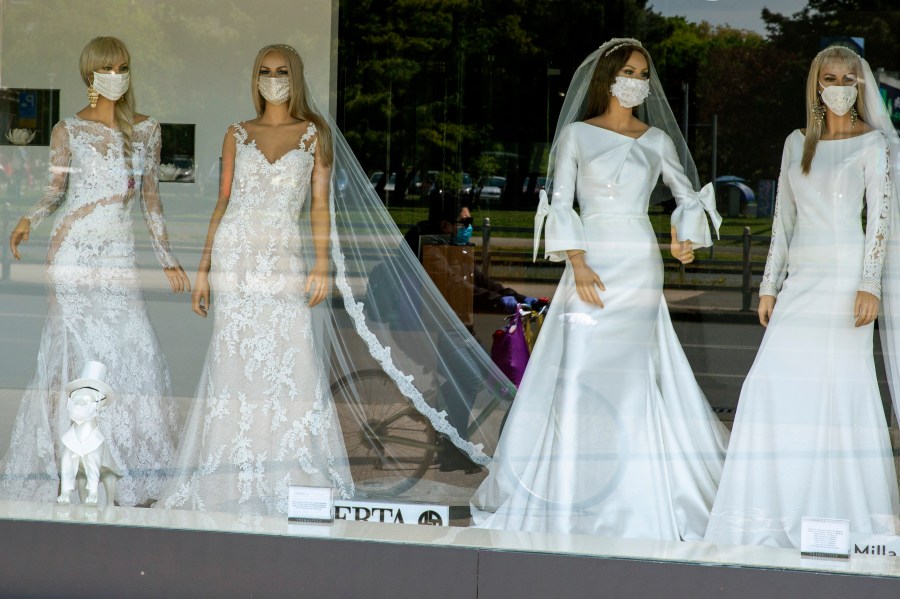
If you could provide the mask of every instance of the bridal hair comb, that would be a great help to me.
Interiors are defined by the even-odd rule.
[[[268,48],[272,48],[286,50],[291,52],[294,54],[298,54],[295,48],[287,44],[277,43],[269,44],[264,47]]]
[[[624,38],[617,40],[611,40],[607,43],[618,41],[620,42],[604,52],[602,56],[605,57],[619,49],[626,46],[637,46],[643,48],[642,44],[638,40],[629,38]]]

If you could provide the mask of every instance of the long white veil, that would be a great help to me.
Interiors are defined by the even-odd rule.
[[[890,207],[891,215],[890,220],[891,224],[882,274],[882,299],[880,307],[879,328],[888,382],[891,394],[895,416],[900,421],[900,277],[900,191],[896,182],[888,188],[892,196]],[[891,120],[879,89],[878,83],[866,59],[860,58],[863,69],[863,100],[866,110],[865,120],[870,126],[881,131],[886,137],[890,153],[889,167],[891,180],[895,180],[900,169],[900,138]]]
[[[316,108],[309,93],[310,103],[331,129],[334,152],[331,189],[331,253],[335,285],[328,300],[313,310],[322,358],[328,371],[357,493],[369,497],[405,495],[413,499],[427,498],[444,504],[452,494],[463,506],[482,477],[440,471],[436,466],[436,445],[446,453],[456,447],[475,464],[487,465],[499,438],[501,422],[515,394],[515,387],[496,366],[452,310],[408,246],[331,116]],[[309,228],[308,210],[301,219],[301,227]],[[437,484],[415,487],[422,478]]]

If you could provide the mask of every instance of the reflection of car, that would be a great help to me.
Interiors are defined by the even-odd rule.
[[[475,193],[475,200],[489,206],[491,203],[499,203],[502,194],[506,184],[506,178],[501,176],[489,176],[483,178]]]
[[[184,154],[174,154],[162,159],[160,163],[167,164],[174,164],[177,169],[177,174],[173,180],[185,182],[194,182],[194,163],[193,156]]]
[[[459,192],[461,197],[469,197],[473,195],[473,180],[471,176],[467,173],[463,172],[462,177],[461,186]]]
[[[392,172],[386,182],[384,182],[384,177],[385,173],[382,171],[375,171],[370,177],[370,181],[373,187],[381,198],[384,199],[385,194],[394,193],[397,174]],[[379,187],[383,182],[383,188]]]

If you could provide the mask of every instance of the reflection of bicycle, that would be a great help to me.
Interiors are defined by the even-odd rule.
[[[331,391],[339,418],[352,475],[357,491],[364,496],[395,496],[414,486],[434,463],[438,440],[434,429],[426,417],[418,412],[407,397],[403,395],[389,376],[382,369],[363,369],[347,375],[331,384]],[[501,404],[506,396],[502,393],[495,393],[490,401],[468,427],[467,438],[471,437]],[[437,398],[436,390],[430,389],[422,394],[427,404],[435,406]]]

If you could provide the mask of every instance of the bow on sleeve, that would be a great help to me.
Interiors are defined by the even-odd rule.
[[[533,262],[536,262],[540,244],[543,227],[546,219],[550,212],[549,200],[545,190],[541,189],[539,193],[539,202],[534,219]]]
[[[711,247],[712,240],[706,218],[707,214],[716,234],[716,238],[719,239],[719,230],[723,219],[716,210],[716,202],[715,189],[713,183],[708,183],[692,198],[686,198],[679,203],[671,218],[672,224],[675,228],[679,240],[691,240],[694,248]]]

